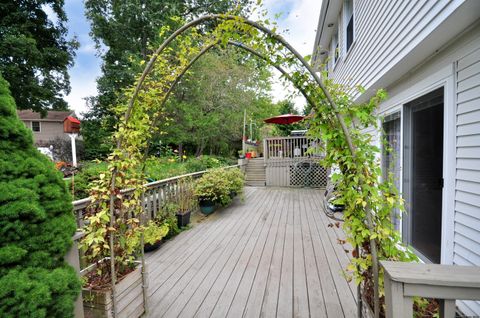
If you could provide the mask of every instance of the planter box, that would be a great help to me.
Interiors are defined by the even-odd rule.
[[[145,310],[142,282],[142,268],[140,264],[135,270],[124,277],[121,281],[116,284],[116,310],[118,318],[127,318],[131,317],[136,318],[142,316]],[[85,318],[113,318],[112,311],[112,305],[111,290],[98,290],[82,289],[84,312]]]
[[[176,214],[177,222],[178,227],[181,228],[187,226],[190,222],[191,211],[187,211],[189,212],[182,214],[178,213]]]
[[[151,244],[145,243],[144,247],[144,251],[145,253],[154,251],[158,249],[162,244],[163,246],[164,241],[163,239],[153,244]]]

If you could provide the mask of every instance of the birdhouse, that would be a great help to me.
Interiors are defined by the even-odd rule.
[[[64,132],[67,133],[79,133],[80,131],[80,121],[77,119],[71,116],[69,116],[65,118],[63,123],[64,125]]]

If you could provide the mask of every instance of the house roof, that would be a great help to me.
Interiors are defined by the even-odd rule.
[[[68,116],[75,115],[73,111],[48,111],[46,116],[42,118],[41,114],[37,112],[35,112],[31,110],[17,110],[18,115],[21,120],[25,120],[46,121],[63,122]]]
[[[338,16],[342,6],[342,1],[336,0],[323,0],[322,2],[321,9],[313,51],[312,55],[314,64],[318,63],[319,60],[322,61],[326,58],[328,54],[321,55],[320,53],[324,52],[329,50],[329,46],[330,40],[334,31],[338,28]]]
[[[71,116],[69,116],[65,118],[64,121],[68,119],[69,120],[73,123],[80,124],[80,121],[77,119]]]

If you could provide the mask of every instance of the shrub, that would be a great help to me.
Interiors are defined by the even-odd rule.
[[[75,174],[74,179],[74,200],[82,199],[88,197],[89,193],[89,186],[91,182],[98,179],[100,174],[105,172],[107,170],[107,166],[105,162],[96,162],[92,161],[85,164],[81,166],[81,170]],[[70,191],[71,191],[72,187],[72,181],[71,179],[66,182]]]
[[[0,242],[0,317],[73,317],[74,302],[80,289],[80,283],[74,270],[64,262],[64,256],[72,244],[72,238],[76,227],[72,211],[71,198],[60,173],[56,171],[52,162],[34,148],[31,133],[17,117],[15,104],[9,92],[7,83],[0,75]]]
[[[205,173],[196,183],[194,191],[195,195],[200,201],[205,200],[209,200],[217,202],[224,206],[228,205],[232,201],[232,197],[230,196],[232,189],[232,185],[228,178],[228,173],[226,169],[214,169]]]
[[[160,210],[160,212],[156,215],[155,220],[157,223],[162,224],[168,226],[169,230],[165,238],[168,239],[176,235],[182,231],[178,227],[176,215],[179,209],[179,205],[172,201],[168,201],[163,204]]]

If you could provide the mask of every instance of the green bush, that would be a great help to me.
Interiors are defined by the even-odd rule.
[[[74,302],[80,289],[80,283],[74,270],[64,262],[64,256],[72,244],[72,238],[76,227],[72,211],[71,198],[60,173],[56,171],[52,162],[34,148],[31,133],[17,117],[15,104],[8,89],[8,84],[0,75],[0,257],[0,317],[73,317]]]
[[[225,176],[229,184],[229,188],[230,192],[238,194],[242,194],[243,193],[244,183],[244,179],[245,177],[243,172],[239,169],[226,169],[225,172]]]
[[[189,158],[184,162],[178,161],[177,157],[164,158],[152,157],[148,158],[145,165],[145,174],[148,179],[146,182],[153,180],[160,180],[189,173],[191,173],[233,164],[228,159],[220,157],[208,156],[201,156],[197,158]],[[74,179],[74,201],[88,197],[88,189],[91,182],[99,178],[100,173],[106,171],[107,167],[106,162],[96,162],[92,161],[83,164],[79,172],[76,173]],[[67,186],[70,192],[72,191],[72,183],[71,179],[67,181]]]
[[[220,168],[216,169],[213,169],[205,173],[196,183],[194,191],[196,197],[200,200],[209,200],[217,202],[223,206],[230,204],[232,200],[232,193],[242,193],[243,189],[243,173],[237,169],[227,169]],[[239,171],[232,171],[237,170]]]
[[[82,165],[81,170],[74,176],[73,181],[74,196],[73,200],[77,200],[82,199],[88,197],[89,189],[89,184],[93,181],[98,179],[100,174],[106,171],[107,167],[106,162],[88,162]],[[67,180],[67,186],[70,192],[72,189],[72,179]]]
[[[227,158],[205,155],[203,155],[196,158],[191,158],[186,161],[185,165],[186,169],[189,173],[207,170],[208,169],[219,168],[225,166],[236,164],[237,163]]]

